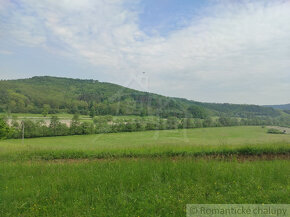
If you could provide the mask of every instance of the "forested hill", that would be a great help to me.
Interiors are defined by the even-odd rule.
[[[289,110],[290,112],[290,102],[289,104],[277,105],[265,105],[265,107],[271,107],[277,109],[285,110]]]
[[[51,113],[58,113],[62,112],[98,115],[139,115],[143,116],[150,115],[159,115],[163,117],[174,116],[181,117],[188,116],[202,118],[209,116],[218,116],[253,117],[262,116],[275,117],[279,116],[282,112],[272,108],[253,105],[221,104],[209,103],[204,103],[178,98],[167,97],[159,95],[135,90],[127,88],[114,84],[101,82],[94,80],[86,80],[52,77],[45,76],[43,77],[35,77],[27,79],[11,80],[4,80],[0,81],[0,112],[27,113],[41,113],[45,110]]]

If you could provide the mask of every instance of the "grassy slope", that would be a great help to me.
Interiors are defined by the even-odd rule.
[[[127,160],[57,164],[51,164],[43,162],[17,163],[0,163],[0,216],[27,216],[31,217],[36,216],[68,216],[72,217],[77,216],[153,216],[172,217],[185,216],[185,206],[189,203],[280,203],[286,204],[290,202],[289,197],[290,192],[289,185],[289,161],[261,161],[240,163],[236,162],[206,161],[183,160],[179,161],[161,160]]]
[[[128,133],[102,134],[82,136],[53,137],[45,138],[26,139],[23,146],[20,140],[12,140],[0,141],[0,160],[35,159],[51,159],[74,158],[94,158],[117,157],[157,156],[193,155],[198,154],[208,154],[213,152],[220,153],[227,153],[234,152],[238,150],[245,152],[289,152],[290,148],[290,135],[275,135],[266,133],[267,130],[260,127],[228,127],[224,128],[209,128],[181,130],[152,131]]]

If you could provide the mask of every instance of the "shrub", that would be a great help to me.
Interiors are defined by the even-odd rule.
[[[285,132],[274,128],[269,128],[271,129],[268,129],[267,133],[276,134],[285,134]]]
[[[1,118],[0,119],[0,139],[6,139],[11,133],[11,131],[9,127],[5,121]]]

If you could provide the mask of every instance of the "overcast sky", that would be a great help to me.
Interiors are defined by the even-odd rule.
[[[168,96],[176,96],[200,101],[257,104],[277,104],[290,103],[290,0],[229,0],[222,1],[208,0],[60,0],[0,0],[0,79],[24,78],[39,75],[46,75],[79,78],[90,78],[119,84]]]

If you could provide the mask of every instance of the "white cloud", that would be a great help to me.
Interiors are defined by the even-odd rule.
[[[14,53],[12,51],[4,50],[0,50],[0,54],[6,55],[10,55]]]
[[[216,1],[207,8],[200,12],[200,16],[191,21],[187,27],[172,32],[166,37],[146,35],[138,25],[138,10],[129,9],[126,5],[135,4],[133,8],[137,9],[138,1],[128,0],[102,0],[96,1],[90,0],[76,1],[60,0],[56,1],[48,0],[29,0],[21,1],[16,5],[4,0],[0,0],[7,3],[0,10],[0,17],[6,21],[1,26],[0,38],[8,38],[16,43],[32,46],[39,46],[74,59],[83,61],[83,64],[92,64],[100,67],[112,76],[112,80],[125,84],[127,79],[134,73],[145,71],[149,73],[152,91],[170,95],[190,98],[195,100],[242,103],[256,103],[265,104],[289,102],[290,82],[290,24],[290,2],[281,0],[265,2],[261,1]]]

